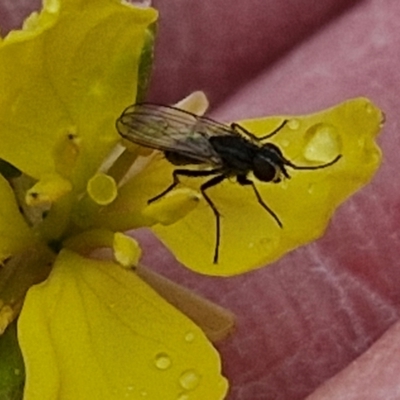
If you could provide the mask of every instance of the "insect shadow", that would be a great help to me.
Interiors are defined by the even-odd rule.
[[[116,122],[116,127],[120,135],[127,140],[137,144],[164,152],[166,159],[175,166],[186,166],[186,168],[178,168],[173,171],[171,184],[162,192],[147,201],[151,203],[161,198],[174,189],[180,182],[180,177],[211,177],[199,187],[202,195],[214,213],[216,224],[216,237],[213,260],[214,264],[218,263],[219,257],[221,222],[221,215],[206,191],[228,178],[235,177],[237,182],[241,185],[251,187],[259,204],[266,210],[275,221],[279,227],[283,228],[282,222],[273,210],[265,203],[253,181],[247,177],[252,172],[257,179],[263,182],[279,183],[283,178],[290,178],[286,168],[298,170],[315,170],[329,167],[337,162],[341,158],[340,154],[328,163],[311,166],[299,166],[286,159],[279,147],[272,143],[264,141],[276,135],[289,121],[285,119],[276,129],[259,138],[237,123],[226,125],[203,116],[199,116],[175,107],[148,103],[138,103],[125,109]],[[187,166],[195,166],[195,169],[188,169]]]

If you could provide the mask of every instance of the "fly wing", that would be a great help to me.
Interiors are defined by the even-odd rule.
[[[133,105],[127,108],[118,119],[116,125],[117,129],[121,136],[130,141],[143,146],[163,151],[167,151],[174,152],[202,163],[214,166],[222,166],[222,161],[220,157],[209,142],[209,138],[213,136],[232,135],[232,130],[227,126],[219,123],[207,118],[198,116],[180,109],[168,106],[158,105],[147,103]]]

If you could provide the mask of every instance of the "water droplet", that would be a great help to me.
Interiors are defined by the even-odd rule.
[[[297,119],[293,118],[288,121],[287,125],[290,129],[295,130],[299,129],[300,125],[300,121]]]
[[[366,139],[365,137],[360,137],[357,141],[359,147],[363,148],[365,147]]]
[[[283,147],[285,147],[289,146],[290,142],[288,139],[285,139],[281,140],[279,144]]]
[[[179,400],[189,400],[189,395],[187,394],[182,394],[176,399]]]
[[[321,123],[313,126],[306,131],[305,138],[307,143],[304,149],[304,156],[307,160],[319,162],[330,162],[341,153],[341,141],[336,128],[332,125]]]
[[[147,391],[143,390],[140,392],[141,397],[147,397],[148,394]]]
[[[308,187],[308,193],[311,194],[314,192],[315,186],[314,184],[309,184]]]
[[[135,397],[134,393],[133,393],[135,389],[135,388],[136,387],[131,385],[127,387],[124,395],[125,398],[130,398]]]
[[[266,237],[262,238],[261,238],[259,242],[260,244],[260,245],[264,246],[268,246],[272,241],[272,238]]]
[[[181,387],[187,390],[191,390],[195,389],[198,385],[200,381],[200,375],[194,370],[188,370],[184,372],[180,375],[179,381],[179,385],[180,383]]]
[[[58,13],[58,12],[60,8],[59,2],[54,0],[51,0],[46,2],[46,12],[54,14]]]
[[[367,113],[372,113],[374,110],[374,108],[371,103],[367,102],[365,106],[365,109]]]
[[[195,338],[195,334],[192,332],[187,332],[185,336],[185,341],[188,342],[193,342],[194,338]]]
[[[279,241],[279,235],[274,234],[273,236],[269,236],[269,237],[266,236],[259,239],[258,244],[259,247],[264,249],[267,248],[271,250],[271,251],[278,245]],[[278,227],[276,228],[280,230],[277,232],[281,231],[281,227],[280,229],[277,224],[273,223]]]
[[[170,367],[172,363],[170,357],[165,353],[160,353],[156,355],[155,360],[155,364],[157,368],[161,370],[165,370],[169,368]]]

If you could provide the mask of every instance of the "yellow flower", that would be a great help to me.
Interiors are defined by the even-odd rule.
[[[151,53],[152,27],[158,16],[152,8],[137,8],[117,0],[46,0],[42,11],[29,17],[21,31],[12,32],[0,42],[0,188],[2,203],[0,214],[0,261],[6,265],[0,269],[0,331],[4,330],[22,307],[17,331],[26,369],[24,399],[119,399],[123,398],[170,399],[222,399],[227,391],[227,381],[221,376],[219,356],[200,329],[189,319],[176,310],[141,279],[130,267],[137,263],[141,253],[137,243],[119,232],[125,227],[125,217],[112,230],[106,225],[98,225],[103,209],[112,205],[116,198],[126,201],[118,186],[124,175],[124,163],[131,164],[138,154],[123,152],[108,167],[106,161],[119,151],[115,120],[124,108],[143,95],[144,88],[138,77],[148,74],[147,55]],[[116,262],[90,259],[86,256],[96,247],[111,248]],[[149,224],[154,219],[142,215],[140,209],[127,215],[131,227]],[[0,365],[0,382],[4,383],[4,365]],[[8,360],[2,352],[0,363]]]

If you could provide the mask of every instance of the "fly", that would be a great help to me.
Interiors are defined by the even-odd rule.
[[[271,132],[261,137],[256,136],[237,123],[226,125],[215,121],[207,117],[199,116],[175,107],[146,103],[139,103],[126,108],[116,122],[116,126],[120,135],[127,140],[145,147],[162,151],[168,161],[179,168],[175,169],[172,175],[173,181],[165,190],[147,201],[151,203],[161,198],[174,189],[180,182],[179,177],[210,177],[200,187],[200,191],[214,214],[216,223],[216,239],[213,260],[214,264],[218,264],[220,241],[220,219],[221,215],[206,191],[228,178],[235,177],[237,182],[241,185],[251,187],[259,204],[270,214],[279,227],[284,227],[276,213],[264,202],[255,184],[248,176],[252,172],[257,179],[263,182],[279,183],[283,178],[290,178],[287,167],[297,170],[314,170],[328,167],[336,163],[341,158],[341,154],[328,163],[312,166],[299,166],[286,159],[279,147],[272,143],[264,141],[276,135],[289,121],[285,120]],[[196,169],[181,168],[188,165],[196,166]]]

